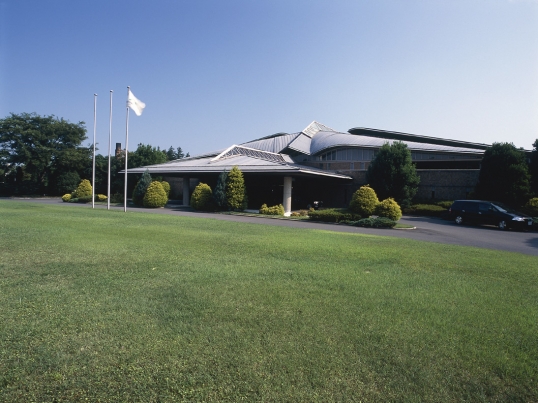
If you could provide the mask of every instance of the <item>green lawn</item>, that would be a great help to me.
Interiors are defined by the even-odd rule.
[[[0,200],[0,402],[166,402],[170,401],[359,402],[538,402],[538,259],[532,256],[374,236],[285,228],[145,213],[112,211],[65,205],[52,206]]]

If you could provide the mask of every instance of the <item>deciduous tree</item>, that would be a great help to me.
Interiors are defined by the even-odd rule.
[[[523,204],[527,201],[530,191],[530,178],[526,159],[525,152],[516,148],[512,143],[495,143],[486,149],[481,165],[478,184],[475,189],[477,196],[483,199],[503,202],[512,205],[518,206]]]
[[[401,206],[408,206],[418,190],[418,186],[420,179],[412,162],[411,153],[406,144],[402,142],[396,141],[391,144],[385,143],[379,150],[368,168],[367,177],[370,184],[376,192],[379,199],[394,198]]]

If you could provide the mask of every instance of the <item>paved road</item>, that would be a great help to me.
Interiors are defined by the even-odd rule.
[[[142,211],[157,214],[166,214],[204,218],[288,227],[317,229],[353,233],[357,233],[396,237],[447,244],[471,246],[495,250],[502,250],[538,256],[538,231],[523,232],[511,231],[501,231],[495,227],[481,226],[458,226],[451,222],[434,218],[404,216],[399,222],[415,226],[414,230],[393,230],[353,227],[342,225],[319,223],[281,219],[195,212],[185,209],[177,205],[171,205],[163,209],[128,208],[128,212]],[[59,199],[2,199],[17,202],[22,201],[66,205]],[[91,208],[91,204],[69,204],[69,206],[79,206],[83,208]],[[96,205],[96,208],[106,208],[106,206]],[[123,207],[113,207],[113,209],[123,210]]]

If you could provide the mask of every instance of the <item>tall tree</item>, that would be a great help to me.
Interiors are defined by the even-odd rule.
[[[177,149],[174,149],[171,145],[170,147],[166,152],[167,157],[169,161],[180,159],[184,158],[185,156],[183,152],[181,147],[177,147]]]
[[[396,141],[391,144],[385,143],[379,150],[368,168],[367,177],[369,184],[375,191],[380,199],[393,198],[402,206],[408,206],[412,199],[416,194],[420,180],[416,172],[416,168],[412,162],[411,153],[406,144],[402,142]]]
[[[163,163],[168,161],[166,151],[162,151],[159,147],[154,147],[150,145],[145,145],[141,143],[137,145],[137,149],[133,152],[130,152],[128,156],[128,167],[132,168]]]
[[[16,187],[20,190],[22,185],[26,186],[26,190],[31,192],[36,191],[43,192],[55,188],[54,179],[67,170],[75,172],[83,170],[91,153],[90,148],[79,146],[86,138],[86,130],[83,121],[75,124],[54,116],[40,116],[34,113],[13,114],[0,120],[0,165],[5,174],[9,173]],[[21,184],[19,179],[26,183]]]
[[[538,197],[538,140],[537,138],[533,145],[533,150],[531,154],[531,158],[529,167],[529,171],[531,179],[531,189],[534,197]]]
[[[530,178],[526,159],[525,152],[516,148],[512,143],[494,143],[492,146],[487,148],[484,154],[479,175],[479,180],[475,190],[476,194],[483,199],[503,202],[508,204],[517,206],[523,204],[529,196],[530,190]]]

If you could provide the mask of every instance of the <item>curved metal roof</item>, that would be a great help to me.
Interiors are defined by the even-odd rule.
[[[334,132],[318,132],[312,139],[310,153],[313,155],[320,153],[328,149],[339,147],[352,147],[379,148],[386,143],[392,144],[395,141],[400,141],[377,137],[373,137],[361,135],[354,135],[346,133]],[[411,151],[417,151],[446,152],[453,153],[463,153],[482,154],[483,150],[437,144],[421,143],[409,141],[402,141]]]

